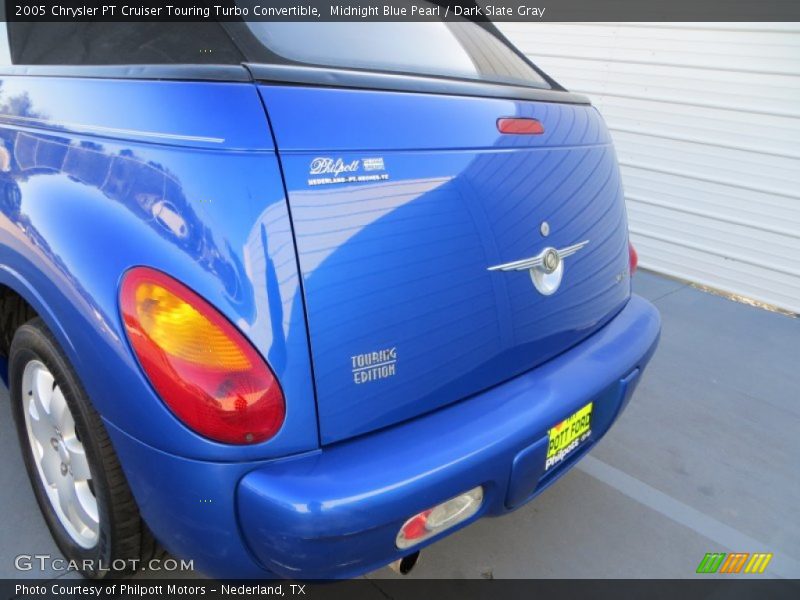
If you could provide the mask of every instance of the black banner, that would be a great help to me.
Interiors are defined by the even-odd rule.
[[[197,0],[82,0],[5,0],[5,21],[44,22],[94,21],[105,22],[293,21],[454,21],[466,19],[477,21],[556,22],[591,21],[800,21],[800,2],[795,0],[454,0]]]
[[[289,598],[293,600],[514,600],[533,600],[537,598],[625,599],[630,598],[698,600],[703,599],[733,600],[755,598],[762,600],[794,600],[800,596],[800,582],[794,581],[721,577],[708,579],[684,580],[432,580],[406,579],[361,579],[338,583],[267,581],[225,582],[206,580],[152,580],[146,579],[110,581],[100,584],[94,582],[62,578],[49,581],[19,580],[0,580],[0,595],[3,599],[70,600],[176,600],[180,598],[218,600],[246,597],[250,600],[266,600],[274,598]]]
[[[656,600],[679,598],[683,600],[707,599],[732,600],[751,598],[762,600],[796,599],[800,590],[800,583],[795,581],[719,578],[687,580],[523,580],[484,580],[362,579],[338,583],[270,581],[222,582],[218,581],[174,579],[159,580],[147,579],[110,581],[101,583],[71,579],[57,579],[49,581],[0,580],[0,595],[2,599],[39,600],[171,600],[204,598],[210,600],[227,600],[246,597],[250,600],[268,600],[272,598],[289,598],[296,600],[448,600],[530,600],[538,598],[593,598],[615,600],[641,598]]]

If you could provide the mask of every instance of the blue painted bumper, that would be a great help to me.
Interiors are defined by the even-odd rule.
[[[394,539],[403,522],[414,514],[476,486],[482,485],[486,494],[482,508],[471,520],[515,509],[534,497],[573,465],[607,430],[625,407],[641,373],[655,349],[660,331],[660,319],[655,307],[635,295],[617,317],[589,339],[541,367],[475,397],[381,432],[327,447],[318,452],[265,464],[243,476],[238,486],[237,500],[239,523],[249,548],[267,569],[281,576],[297,578],[334,578],[355,576],[386,564],[417,549],[398,551]],[[590,401],[595,402],[591,441],[565,463],[544,475],[547,429]],[[420,547],[436,541],[434,537]]]
[[[351,577],[378,568],[413,550],[398,551],[394,536],[407,517],[480,484],[485,487],[485,503],[473,519],[505,513],[524,504],[559,477],[604,434],[627,403],[640,374],[655,350],[661,322],[655,307],[634,295],[624,309],[606,326],[579,345],[538,368],[479,395],[391,428],[293,457],[268,461],[219,462],[181,457],[155,449],[105,422],[143,516],[161,543],[176,556],[193,559],[196,569],[219,578],[263,578],[275,575],[300,579]],[[543,477],[547,429],[589,402],[594,400],[593,437],[575,456]]]

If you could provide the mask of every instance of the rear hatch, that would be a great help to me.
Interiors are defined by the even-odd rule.
[[[597,112],[589,105],[317,87],[263,85],[260,89],[270,118],[283,167],[302,275],[316,385],[320,431],[323,445],[401,422],[467,397],[532,369],[591,335],[615,315],[629,298],[626,216],[615,156],[606,130]],[[490,267],[536,256],[548,247],[562,249],[585,241],[589,243],[563,261],[563,279],[554,294],[544,296],[536,288],[528,271],[489,271]],[[541,135],[500,135],[497,118],[518,116],[537,118],[545,129]]]

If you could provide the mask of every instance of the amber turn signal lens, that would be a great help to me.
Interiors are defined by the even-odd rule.
[[[137,320],[142,329],[158,347],[171,356],[198,365],[235,371],[245,371],[253,367],[244,352],[217,326],[193,306],[165,288],[155,283],[144,281],[135,290],[136,297],[134,307]]]
[[[264,360],[238,330],[207,302],[183,284],[161,272],[140,266],[128,272],[123,281],[120,296],[121,309],[127,336],[144,372],[163,401],[182,422],[198,433],[217,441],[234,444],[249,444],[264,441],[274,436],[282,425],[285,417],[284,397],[276,378]]]

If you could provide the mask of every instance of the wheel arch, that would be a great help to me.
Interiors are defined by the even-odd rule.
[[[68,355],[73,364],[77,358],[74,346],[71,341],[59,318],[50,306],[31,284],[28,280],[19,273],[11,269],[6,265],[0,265],[0,378],[8,386],[8,353],[15,331],[26,322],[38,316],[53,334],[61,347]]]

